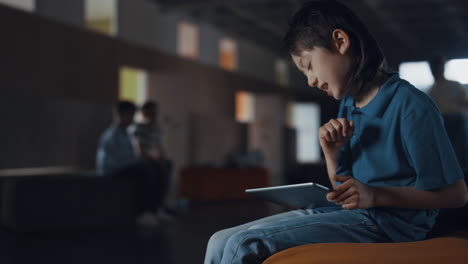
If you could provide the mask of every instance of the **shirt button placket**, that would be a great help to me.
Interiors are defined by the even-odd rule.
[[[355,138],[356,138],[359,133],[360,123],[360,112],[356,110],[353,110],[352,113],[352,118],[354,125],[354,129],[352,137]]]

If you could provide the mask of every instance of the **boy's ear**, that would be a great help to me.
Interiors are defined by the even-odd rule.
[[[335,29],[332,33],[332,42],[338,52],[343,55],[349,50],[350,44],[350,40],[348,34],[343,30],[339,29]]]

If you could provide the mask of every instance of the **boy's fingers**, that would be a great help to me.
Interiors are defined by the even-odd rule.
[[[335,190],[330,192],[326,195],[327,200],[332,202],[336,202],[336,197],[340,195],[341,194],[343,193],[337,190]]]
[[[333,201],[336,195],[337,194],[333,191],[328,193],[327,192],[326,199],[329,201]]]
[[[353,196],[342,202],[339,204],[345,209],[359,209],[359,197],[355,196]]]
[[[339,203],[347,203],[346,201],[350,199],[354,195],[354,191],[350,188],[343,192],[337,196],[334,200]]]
[[[342,205],[342,206],[351,204],[355,203],[353,204],[357,204],[359,203],[359,199],[355,196],[351,197],[343,201],[342,200],[340,204]]]
[[[339,195],[344,192],[350,187],[349,184],[344,183],[340,185],[335,188],[332,192],[332,194],[333,192],[335,197]]]
[[[349,133],[350,134],[349,132],[351,128],[348,121],[347,120],[343,118],[340,118],[336,120],[340,123],[342,129],[341,130],[340,132],[342,133],[343,137],[348,137]]]
[[[336,196],[337,197],[346,192],[351,186],[351,182],[345,182],[340,185],[335,187],[333,191],[329,192],[327,195],[327,200],[328,198],[331,200],[336,200]]]
[[[319,131],[320,135],[321,138],[328,142],[331,141],[330,133],[329,132],[324,125],[323,127],[321,127]]]
[[[337,140],[337,134],[335,129],[330,125],[331,126],[325,126],[325,128],[328,132],[328,133],[330,140],[328,141],[333,141],[333,142]]]
[[[342,208],[345,209],[350,210],[354,209],[358,209],[358,204],[354,202],[355,203],[351,203],[342,205]]]
[[[324,139],[329,142],[334,142],[341,141],[348,138],[352,136],[353,130],[353,121],[349,121],[344,118],[340,118],[336,119],[332,119],[327,123],[322,126],[319,131],[320,137]]]
[[[340,121],[336,119],[331,119],[329,123],[333,128],[337,135],[336,139],[339,141],[340,140],[342,140],[343,136],[343,125]]]
[[[348,180],[352,178],[353,177],[340,175],[335,175],[335,180],[342,183],[347,181]]]
[[[353,135],[354,131],[354,125],[353,121],[346,121],[347,125],[348,125],[347,128],[347,137],[349,138]]]

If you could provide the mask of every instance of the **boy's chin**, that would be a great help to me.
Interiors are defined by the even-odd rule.
[[[336,100],[340,100],[344,97],[342,95],[338,94],[339,95],[333,94],[331,94],[330,97],[334,98]]]
[[[339,92],[337,93],[332,93],[330,96],[334,98],[334,99],[339,101],[340,100],[344,98],[345,96],[345,94]]]

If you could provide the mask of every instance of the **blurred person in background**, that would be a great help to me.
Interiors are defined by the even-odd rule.
[[[151,161],[157,161],[163,159],[165,155],[162,142],[163,134],[161,127],[159,123],[158,112],[158,103],[151,101],[147,101],[141,108],[142,118],[142,122],[134,124],[130,129],[135,145],[136,151],[141,158]]]
[[[176,214],[175,211],[164,205],[166,202],[166,196],[167,196],[170,183],[170,177],[172,169],[172,163],[166,156],[163,144],[163,132],[160,125],[158,116],[159,112],[158,104],[153,101],[148,101],[141,106],[142,121],[131,126],[130,129],[135,150],[140,160],[148,166],[153,171],[152,174],[148,180],[153,182],[155,187],[154,191],[157,198],[156,200],[157,204],[160,209],[157,213],[158,217],[163,218],[169,218]]]
[[[108,129],[106,129],[100,138],[98,145],[97,156],[96,155],[97,173],[100,175],[109,175],[123,169],[131,166],[135,164],[137,160],[137,157],[132,144],[130,136],[128,132],[128,127],[132,124],[136,110],[136,106],[132,103],[128,101],[120,101],[115,105],[113,123]]]
[[[434,78],[434,83],[432,87],[429,92],[430,97],[434,100],[442,114],[459,113],[466,111],[468,106],[468,101],[466,97],[465,89],[462,84],[456,81],[449,80],[445,78],[445,68],[446,60],[441,56],[437,56],[430,60],[430,67],[432,74]]]
[[[118,179],[128,179],[135,182],[136,203],[137,217],[137,223],[146,226],[153,226],[159,224],[159,219],[156,215],[161,206],[163,193],[160,189],[162,185],[155,175],[166,175],[165,170],[160,166],[150,164],[144,159],[140,158],[133,144],[132,139],[131,130],[135,113],[137,108],[132,102],[126,101],[119,101],[115,107],[113,124],[104,132],[99,141],[97,152],[97,174]]]
[[[438,106],[441,113],[442,113],[446,130],[456,154],[459,162],[462,168],[467,168],[468,166],[467,152],[468,146],[468,122],[466,121],[468,112],[468,102],[464,86],[460,82],[449,80],[445,78],[445,71],[446,59],[441,56],[437,56],[430,60],[430,68],[434,78],[434,83],[429,92],[430,96]]]

